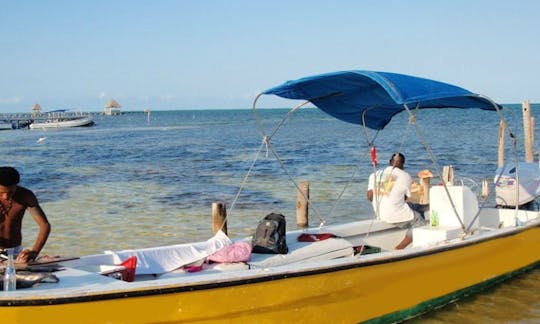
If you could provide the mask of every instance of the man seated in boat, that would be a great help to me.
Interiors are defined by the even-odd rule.
[[[10,167],[0,167],[0,254],[6,254],[9,248],[13,248],[14,257],[16,257],[18,262],[26,263],[35,260],[45,244],[49,235],[51,227],[44,212],[41,208],[35,195],[32,191],[18,185],[20,178],[18,171],[14,168]],[[32,249],[22,249],[22,220],[27,209],[39,227],[39,232]]]
[[[407,228],[407,233],[405,237],[395,248],[402,249],[408,246],[412,241],[412,227],[423,225],[423,219],[418,212],[412,209],[407,202],[406,199],[411,196],[411,188],[412,178],[404,169],[405,159],[404,155],[400,153],[394,153],[391,158],[389,166],[370,175],[368,184],[367,199],[371,201],[375,212],[378,218],[386,222],[391,223],[401,228]]]

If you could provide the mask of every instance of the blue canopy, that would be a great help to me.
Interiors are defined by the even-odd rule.
[[[405,109],[405,103],[410,109],[421,108],[477,108],[495,110],[494,104],[488,99],[456,86],[432,80],[400,74],[383,72],[367,71],[343,71],[307,77],[292,81],[288,81],[283,84],[264,91],[263,94],[273,94],[284,98],[308,100],[320,109],[332,116],[341,120],[356,124],[364,124],[370,128],[378,130],[383,129],[394,115]]]

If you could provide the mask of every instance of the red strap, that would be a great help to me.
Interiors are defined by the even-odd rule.
[[[376,167],[378,163],[377,158],[377,151],[375,146],[372,146],[371,149],[370,154],[371,152],[371,161],[373,165],[374,166]]]
[[[123,280],[129,282],[133,282],[135,279],[137,261],[137,257],[135,256],[131,256],[120,264],[121,265],[125,267],[125,269],[122,274]]]
[[[313,234],[303,233],[298,237],[298,241],[303,242],[313,242],[325,240],[329,238],[332,238],[337,236],[331,233],[325,233]]]

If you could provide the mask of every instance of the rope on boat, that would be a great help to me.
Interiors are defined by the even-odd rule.
[[[283,170],[293,184],[297,190],[303,197],[307,202],[309,206],[311,206],[315,212],[315,214],[319,217],[320,223],[319,227],[325,226],[324,225],[326,221],[326,220],[321,214],[318,209],[300,188],[296,181],[295,180],[289,172],[279,155],[272,145],[269,145],[271,151]]]
[[[301,194],[306,201],[313,209],[320,221],[320,227],[322,227],[327,220],[322,216],[317,207],[313,203],[305,194],[300,188],[298,184],[289,172],[284,163],[277,152],[274,148],[271,142],[272,138],[290,117],[296,111],[310,102],[311,101],[307,100],[292,108],[287,114],[276,126],[270,136],[266,135],[266,132],[258,115],[256,109],[256,103],[261,94],[259,94],[256,98],[253,104],[253,110],[259,127],[263,135],[263,142],[265,143],[267,151],[267,158],[268,156],[268,152],[272,152],[274,156],[280,165],[283,170],[295,187],[297,191]]]
[[[261,92],[256,97],[253,103],[253,110],[257,124],[262,134],[262,141],[253,161],[240,186],[231,204],[230,210],[229,214],[231,214],[248,179],[251,174],[256,162],[258,159],[263,147],[266,148],[266,155],[267,159],[270,151],[272,153],[280,165],[295,187],[302,195],[307,202],[312,208],[321,221],[320,227],[324,226],[325,220],[316,207],[311,201],[300,189],[300,187],[291,175],[277,152],[274,148],[271,142],[272,138],[284,124],[287,119],[297,110],[310,102],[311,101],[306,101],[292,108],[273,130],[269,136],[267,133],[256,110],[256,103],[262,94]],[[228,217],[227,215],[221,227],[223,227]]]
[[[366,108],[362,113],[362,122],[361,124],[364,131],[365,137],[370,151],[373,169],[372,172],[374,175],[378,171],[377,166],[378,166],[377,155],[376,147],[374,143],[379,131],[378,129],[372,139],[370,139],[368,127],[367,127],[365,118],[366,112],[377,107]],[[415,122],[415,116],[411,115],[409,118],[409,123],[407,123],[405,131],[400,144],[396,152],[401,152],[409,133],[410,125]],[[374,199],[376,199],[375,210],[374,209],[376,219],[380,218],[379,208],[380,200],[378,195],[379,191],[379,182],[375,181]],[[368,179],[368,186],[369,184],[369,177]],[[418,110],[418,105],[416,107]]]
[[[268,145],[266,137],[263,137],[263,139],[254,159],[245,175],[236,195],[231,204],[229,211],[232,212],[237,201],[248,179],[251,174],[257,160],[264,146],[265,148],[265,145],[268,151]],[[228,216],[227,214],[224,221],[223,221],[220,229],[222,230],[226,222]]]
[[[341,200],[342,197],[350,185],[356,177],[357,174],[360,169],[360,167],[358,164],[356,168],[355,168],[351,177],[349,177],[349,180],[345,185],[338,196],[328,213],[329,216],[331,216]],[[321,227],[325,224],[321,223],[320,227]],[[371,224],[370,227],[371,229]]]
[[[467,234],[472,233],[471,229],[476,220],[479,216],[481,211],[485,206],[488,201],[491,194],[490,192],[484,199],[482,199],[481,203],[475,215],[469,224],[464,232],[465,235],[469,235]],[[474,184],[478,186],[475,181],[469,178],[466,178],[467,179],[474,183]],[[461,178],[464,179],[466,179],[465,178]],[[463,181],[462,184],[463,186]]]
[[[364,131],[365,137],[370,151],[372,162],[372,166],[373,168],[372,173],[375,175],[377,171],[377,166],[378,166],[376,146],[375,146],[374,142],[380,130],[377,130],[374,136],[370,140],[368,128],[366,124],[365,113],[371,109],[367,108],[362,113],[362,127]],[[379,182],[374,179],[374,194],[372,199],[375,199],[374,217],[370,221],[368,228],[363,239],[367,240],[370,234],[375,220],[380,218],[380,214],[379,209],[380,205],[379,192]],[[368,177],[368,187],[369,185],[369,175]]]
[[[251,173],[263,147],[266,147],[266,158],[271,151],[283,170],[298,191],[313,209],[321,222],[319,227],[324,226],[326,220],[321,214],[311,200],[307,197],[289,172],[279,155],[271,143],[271,139],[284,124],[287,119],[297,110],[310,102],[308,100],[291,109],[283,119],[279,122],[270,135],[267,134],[256,110],[256,104],[262,93],[259,93],[256,97],[253,103],[253,109],[255,118],[263,137],[261,144],[251,165],[243,180],[241,185],[231,205],[230,210],[232,211]],[[410,125],[414,125],[415,130],[428,154],[439,178],[443,179],[441,171],[431,147],[417,124],[415,115],[405,102],[404,107],[409,117],[405,132],[397,152],[401,152],[409,131]],[[441,181],[455,215],[459,222],[463,231],[464,236],[469,235],[472,225],[479,215],[481,210],[488,200],[489,195],[482,201],[478,211],[470,224],[466,227],[460,217],[456,207],[452,199],[446,183]],[[374,175],[377,171],[377,160],[376,149],[374,142],[379,132],[378,129],[371,140],[369,135],[365,120],[365,113],[375,107],[364,110],[362,114],[362,124],[371,156]],[[358,166],[338,196],[336,201],[332,206],[328,214],[331,215],[337,206],[344,193],[350,184],[355,178],[360,166]],[[507,128],[509,135],[512,140],[516,171],[516,180],[519,184],[518,162],[516,138],[508,126]],[[374,220],[379,218],[379,211],[378,204],[376,203],[375,213],[365,237],[369,236]],[[498,107],[490,98],[479,95],[492,103],[501,120],[506,121]],[[373,198],[379,201],[377,188],[376,187]],[[517,225],[517,214],[520,207],[516,204],[516,212],[515,216]],[[419,105],[417,104],[414,110],[418,111]],[[519,189],[517,195],[517,200],[519,203]],[[374,185],[377,186],[377,180]],[[227,222],[223,222],[222,226]]]
[[[410,118],[410,121],[412,121],[415,128],[416,132],[419,137],[431,160],[437,174],[440,179],[443,179],[441,171],[431,147],[427,141],[423,133],[418,126],[414,119],[414,115],[411,111],[407,104],[404,104],[404,107]],[[465,226],[459,215],[459,214],[453,200],[452,199],[448,188],[444,180],[442,184],[446,193],[450,203],[453,211],[460,224],[463,231],[465,232],[466,230]]]
[[[518,216],[519,210],[519,161],[517,145],[517,139],[514,133],[511,129],[509,125],[504,116],[496,104],[488,97],[481,95],[478,96],[481,97],[491,102],[493,105],[502,122],[506,124],[505,128],[511,140],[512,154],[513,156],[515,169],[517,190],[516,191],[516,205],[514,209],[514,217],[515,227],[520,225]],[[478,211],[469,225],[466,232],[470,231],[472,226],[476,220],[479,216],[480,212],[489,199],[490,194],[482,201]],[[501,168],[501,173],[497,174],[494,182],[497,183],[502,174],[505,168]],[[514,113],[511,109],[509,113]],[[495,194],[497,192],[494,190]]]
[[[506,129],[509,136],[512,142],[512,148],[514,159],[514,165],[515,169],[517,190],[516,191],[516,205],[514,211],[515,211],[514,216],[514,220],[517,227],[519,220],[518,216],[519,210],[519,159],[517,149],[517,139],[510,127],[504,116],[496,103],[488,97],[483,95],[478,95],[478,97],[483,98],[491,102],[496,111],[500,119],[507,125]]]

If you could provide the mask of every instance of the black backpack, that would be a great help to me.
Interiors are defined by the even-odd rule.
[[[259,223],[253,238],[252,247],[252,253],[275,254],[288,254],[288,248],[286,242],[286,223],[285,216],[280,214],[272,213],[265,216]]]

